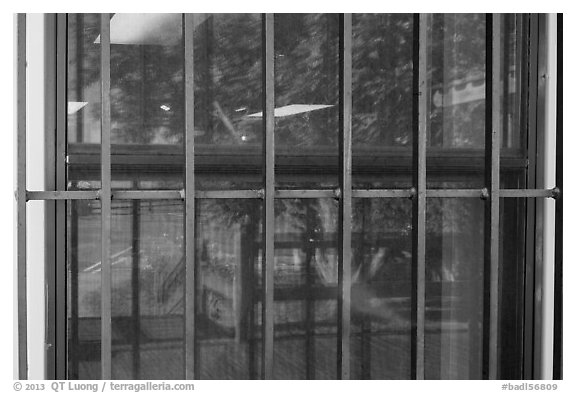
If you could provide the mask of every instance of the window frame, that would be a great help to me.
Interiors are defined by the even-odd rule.
[[[432,197],[482,198],[485,202],[485,294],[485,309],[489,314],[483,335],[483,377],[498,379],[499,241],[499,198],[527,198],[526,283],[525,295],[523,378],[539,378],[541,354],[536,344],[542,340],[541,300],[536,296],[543,257],[537,249],[541,231],[544,198],[554,198],[556,202],[556,244],[555,317],[561,321],[562,201],[559,188],[562,184],[562,141],[561,60],[558,72],[556,188],[543,189],[543,155],[545,84],[539,81],[546,72],[546,16],[533,14],[528,17],[531,26],[528,39],[530,72],[527,91],[529,106],[538,109],[530,111],[528,122],[530,168],[527,189],[500,189],[500,164],[499,127],[491,121],[499,116],[499,41],[491,38],[499,35],[501,14],[487,14],[486,67],[486,107],[485,187],[478,189],[426,189],[426,124],[427,104],[426,65],[427,15],[414,14],[414,42],[413,85],[415,92],[413,109],[413,183],[411,189],[352,189],[351,103],[352,97],[352,14],[340,14],[339,43],[339,187],[332,190],[277,190],[274,181],[274,14],[262,15],[263,37],[263,95],[265,134],[263,146],[264,187],[257,190],[197,191],[194,185],[194,148],[193,133],[194,113],[186,110],[185,186],[184,190],[130,191],[112,191],[111,186],[110,105],[110,18],[102,17],[102,100],[101,189],[90,191],[66,191],[66,130],[67,14],[46,15],[46,142],[46,191],[26,191],[26,132],[25,79],[26,15],[18,14],[18,123],[17,146],[18,163],[17,190],[19,369],[21,379],[27,379],[26,306],[26,201],[43,200],[46,204],[46,273],[47,295],[46,318],[46,377],[54,379],[66,379],[67,346],[66,331],[66,201],[86,199],[102,201],[102,248],[103,262],[102,301],[102,378],[111,379],[111,335],[110,202],[119,199],[172,199],[185,201],[186,282],[195,283],[194,247],[194,220],[195,198],[258,198],[264,202],[263,277],[263,316],[264,336],[262,352],[263,378],[272,378],[274,324],[271,317],[273,301],[274,232],[265,228],[274,228],[274,200],[280,198],[335,198],[339,200],[338,281],[338,379],[350,379],[350,303],[351,287],[351,220],[352,198],[411,198],[413,206],[413,248],[412,318],[416,325],[412,333],[412,379],[424,379],[424,324],[426,199]],[[195,379],[194,320],[195,286],[186,285],[186,379]],[[191,14],[183,14],[186,108],[193,108],[193,34]],[[554,375],[561,375],[561,324],[555,324]],[[561,59],[562,16],[558,15],[558,54]]]

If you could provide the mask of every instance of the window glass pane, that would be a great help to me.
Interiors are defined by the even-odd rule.
[[[175,183],[173,188],[182,188],[184,121],[184,103],[182,21],[182,14],[114,14],[110,20],[111,48],[111,130],[113,179],[137,180],[140,173],[152,172],[160,174],[172,174],[176,171],[179,182]],[[95,42],[101,42],[99,36]]]
[[[275,230],[274,313],[274,379],[336,379],[336,356],[337,340],[336,336],[337,296],[337,202],[332,199],[282,199],[275,202],[276,225]]]
[[[112,290],[112,378],[117,379],[184,379],[184,282],[183,201],[143,200],[117,201],[112,203],[111,240]]]
[[[402,14],[353,14],[352,67],[352,115],[353,185],[358,188],[407,188],[412,186],[410,172],[412,165],[412,106],[413,16]]]
[[[431,176],[455,172],[466,175],[468,180],[474,188],[483,187],[484,179],[485,105],[486,21],[485,14],[432,14],[429,18],[428,43],[429,107],[427,151],[427,168]],[[455,188],[449,177],[442,187]]]
[[[468,198],[428,198],[427,208],[426,243],[426,264],[425,279],[426,283],[425,304],[425,379],[482,379],[482,328],[485,317],[483,313],[484,229],[484,200]]]
[[[98,188],[100,184],[95,184],[86,180],[99,181],[100,177],[101,99],[100,72],[100,45],[95,42],[100,34],[100,14],[68,14],[68,32],[67,39],[68,43],[67,84],[67,152],[69,159],[67,167],[69,180],[81,181],[67,184],[69,189],[85,189]]]
[[[101,210],[99,201],[87,201],[82,200],[67,202],[67,285],[67,312],[68,378],[88,380],[101,378],[101,354],[100,350],[101,334]]]
[[[501,345],[499,365],[502,379],[522,379],[523,363],[523,345],[524,305],[525,299],[523,295],[524,277],[529,274],[526,265],[526,210],[527,204],[534,202],[523,198],[500,198],[500,206],[501,262],[501,291],[499,337]]]
[[[337,14],[276,14],[274,42],[275,48],[275,111],[276,181],[278,188],[334,188],[338,180],[338,40],[339,25]]]
[[[260,188],[262,180],[262,100],[262,23],[260,14],[195,14],[194,46],[195,112],[194,124],[196,179],[198,189],[227,189]]]
[[[257,200],[228,200],[208,199],[197,201],[196,255],[197,271],[197,340],[200,371],[199,379],[258,379],[260,375],[260,356],[262,336],[261,323],[261,245],[261,202]]]
[[[528,95],[526,94],[528,73],[527,63],[523,60],[528,56],[526,33],[527,29],[527,16],[518,14],[503,14],[501,18],[502,24],[502,34],[499,38],[501,45],[501,95],[502,99],[501,106],[502,115],[499,119],[502,131],[501,144],[501,163],[500,184],[501,188],[526,188],[526,170],[528,166],[527,121],[527,101]]]
[[[353,251],[351,315],[352,321],[351,360],[353,379],[411,379],[411,287],[412,243],[411,218],[412,202],[407,199],[385,199],[353,199],[353,226],[352,243]]]

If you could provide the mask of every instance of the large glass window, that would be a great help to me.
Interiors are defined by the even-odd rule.
[[[110,78],[112,208],[110,228],[112,379],[183,379],[188,375],[186,346],[193,346],[194,376],[201,379],[263,379],[267,363],[273,360],[271,379],[334,379],[342,376],[342,351],[346,352],[350,379],[410,379],[421,371],[427,379],[476,379],[485,377],[488,367],[487,228],[489,218],[486,108],[492,105],[485,93],[495,66],[501,74],[499,117],[491,121],[500,125],[500,188],[525,189],[532,163],[528,161],[527,77],[528,16],[512,14],[498,17],[500,53],[487,55],[492,25],[486,14],[354,14],[349,25],[337,14],[276,14],[269,26],[259,14],[197,14],[187,20],[180,14],[115,14],[110,16],[110,56],[102,59],[101,14],[71,14],[67,16],[67,66],[66,189],[80,191],[101,189],[102,78]],[[101,378],[102,309],[101,202],[97,200],[68,200],[65,233],[67,245],[67,378],[92,379]],[[526,198],[500,198],[500,265],[502,274],[499,297],[500,376],[511,379],[523,376],[524,273],[529,262],[526,255]],[[427,190],[467,193],[424,196],[424,228],[418,228],[416,198],[418,174],[425,174]],[[194,170],[196,195],[165,193],[163,198],[137,197],[139,191],[183,191],[189,170]],[[265,180],[268,155],[275,154],[275,181],[271,187]],[[418,121],[418,108],[425,108],[426,146],[416,150],[423,123]],[[194,226],[193,258],[185,254],[190,212]],[[192,56],[192,91],[186,87],[186,56]],[[264,255],[266,231],[273,231],[273,255]],[[186,139],[193,138],[194,168],[186,159]],[[423,271],[418,270],[416,251],[425,238]],[[344,201],[351,201],[350,225],[343,227]],[[187,315],[187,289],[193,288],[194,315]],[[266,216],[263,199],[273,195],[273,218]],[[349,292],[344,291],[343,267],[350,266]],[[348,120],[351,128],[348,153],[343,142]],[[110,75],[101,74],[101,61],[110,61]],[[135,192],[129,197],[113,198],[116,190]],[[194,269],[195,282],[186,282],[186,269]],[[191,320],[195,327],[192,341],[186,326]],[[186,211],[189,199],[195,199],[194,212]],[[186,123],[186,114],[193,111],[194,125]],[[423,356],[415,349],[420,339],[424,344]],[[426,154],[425,166],[418,165],[419,154]],[[273,111],[266,114],[266,103],[272,99]],[[272,132],[264,121],[272,116]],[[342,185],[350,179],[351,194]],[[341,259],[347,246],[351,257]],[[265,303],[271,290],[273,305]],[[273,134],[274,145],[264,148]],[[272,58],[274,68],[264,66]],[[265,281],[270,268],[272,282]]]

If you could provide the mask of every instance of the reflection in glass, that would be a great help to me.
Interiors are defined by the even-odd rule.
[[[484,177],[483,173],[485,132],[485,78],[486,46],[486,14],[432,14],[429,18],[429,32],[428,63],[429,87],[428,154],[427,165],[431,174],[444,172],[447,164],[453,167],[472,166],[478,168],[468,175],[470,180],[475,180],[474,187],[479,188],[483,186]],[[449,181],[444,186],[454,187]]]
[[[100,180],[100,174],[98,170],[100,163],[101,111],[100,67],[100,46],[95,42],[100,33],[100,14],[68,14],[68,24],[67,45],[68,51],[67,76],[67,136],[68,154],[72,156],[82,153],[89,155],[92,164],[90,167],[83,165],[73,169],[68,165],[68,175],[76,180],[84,180],[88,178],[96,180]],[[81,184],[79,188],[96,188],[90,184]]]
[[[184,379],[184,296],[183,201],[141,200],[117,201],[112,203],[111,239],[112,289],[112,375],[114,379]]]
[[[111,48],[111,140],[113,145],[112,152],[119,157],[113,163],[118,170],[113,170],[113,179],[136,180],[141,171],[172,173],[177,172],[180,179],[182,178],[183,161],[175,156],[183,154],[184,128],[182,14],[114,14],[110,20]],[[100,37],[96,37],[96,43],[100,44]]]
[[[275,233],[274,310],[274,379],[336,379],[336,368],[337,262],[338,258],[336,245],[337,231],[337,202],[332,199],[282,199],[275,202],[276,224]]]
[[[352,137],[354,186],[358,188],[404,188],[412,186],[410,174],[412,151],[412,95],[413,75],[412,71],[413,53],[413,16],[402,14],[354,14],[352,32]],[[402,166],[406,171],[402,174],[398,173],[397,166]]]
[[[353,222],[352,245],[353,250],[351,311],[352,319],[351,359],[353,379],[409,379],[411,368],[411,269],[412,260],[411,239],[411,201],[404,199],[353,199]]]
[[[261,14],[195,14],[194,52],[195,102],[195,127],[194,132],[196,159],[197,181],[199,189],[223,189],[256,188],[261,184],[262,126],[262,32]]]
[[[501,144],[501,171],[500,176],[501,188],[526,188],[527,146],[527,94],[520,94],[525,90],[528,72],[527,64],[522,60],[528,55],[526,35],[527,25],[527,15],[513,14],[503,14],[501,18],[502,26],[502,36],[500,37],[501,49],[500,57],[502,60],[500,69],[502,78],[501,93],[501,107],[502,115],[500,122],[502,131]]]
[[[196,238],[198,274],[197,283],[197,339],[200,379],[258,379],[260,373],[261,313],[261,254],[259,246],[261,237],[260,228],[261,202],[254,200],[232,200],[204,199],[197,203],[197,221]]]
[[[101,354],[100,350],[101,336],[101,271],[100,267],[101,255],[101,236],[100,201],[68,201],[67,218],[68,233],[67,242],[67,264],[68,300],[67,305],[68,327],[67,335],[68,355],[68,378],[88,380],[101,378]]]
[[[484,202],[478,199],[429,198],[427,203],[426,256],[425,357],[425,379],[481,379],[482,373],[483,282],[484,254],[483,226],[484,216]]]
[[[337,184],[338,108],[338,36],[339,26],[337,14],[275,14],[274,18],[275,96],[275,130],[277,185],[283,188],[332,188]]]

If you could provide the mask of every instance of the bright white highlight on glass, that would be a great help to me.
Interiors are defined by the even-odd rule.
[[[68,102],[67,113],[69,115],[73,114],[79,111],[89,103],[87,102]]]
[[[294,104],[285,106],[274,109],[274,117],[285,117],[293,115],[302,113],[311,112],[317,110],[333,107],[335,105],[319,105],[309,104],[311,105],[305,104]],[[251,114],[247,117],[262,117],[262,112]]]
[[[132,45],[162,45],[167,46],[180,44],[182,36],[182,14],[150,14],[120,13],[113,16],[110,21],[110,36],[111,44]],[[194,26],[197,27],[208,18],[211,14],[194,14]],[[93,43],[100,44],[100,34]]]

